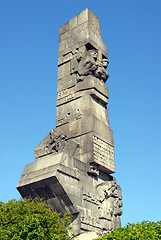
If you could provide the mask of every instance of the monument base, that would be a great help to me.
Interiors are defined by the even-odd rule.
[[[100,234],[93,232],[86,232],[82,233],[73,239],[76,240],[92,240],[97,239],[100,235]]]
[[[50,205],[53,211],[61,212],[62,214],[69,213],[73,214],[72,227],[72,232],[77,234],[86,231],[93,231],[102,234],[104,230],[120,227],[120,217],[121,213],[120,206],[122,206],[121,197],[121,192],[120,188],[116,183],[115,178],[99,169],[94,165],[88,165],[75,158],[67,156],[69,154],[63,153],[53,154],[45,156],[34,162],[26,165],[19,182],[17,188],[23,198],[36,198],[34,197],[42,198]]]

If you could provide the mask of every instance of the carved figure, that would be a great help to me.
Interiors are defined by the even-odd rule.
[[[103,59],[102,56],[101,52],[95,49],[92,49],[88,50],[84,58],[81,53],[77,54],[77,57],[73,58],[71,62],[71,74],[76,73],[77,75],[77,79],[79,80],[83,80],[85,76],[89,75],[93,75],[95,77],[100,79],[101,81],[106,82],[109,76],[108,71],[107,73],[106,69],[108,65],[108,61],[107,59]]]
[[[89,166],[89,171],[87,172],[93,175],[96,176],[100,175],[99,174],[99,167],[95,164],[91,163]]]
[[[122,202],[121,189],[119,185],[115,183],[117,182],[115,180],[113,181],[108,181],[99,186],[98,187],[99,197],[100,207],[99,205],[100,213],[99,218],[102,218],[110,220],[110,221],[115,217],[122,215],[122,210],[119,208],[122,207]]]
[[[53,152],[57,153],[61,152],[65,145],[65,141],[66,137],[65,135],[57,135],[54,130],[51,130],[49,134],[50,136],[50,140],[51,140],[45,148],[47,154],[48,153],[55,153]]]

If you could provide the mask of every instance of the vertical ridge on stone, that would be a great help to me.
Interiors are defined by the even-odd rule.
[[[58,80],[57,85],[57,109],[56,128],[50,131],[50,132],[35,149],[35,162],[26,165],[19,182],[17,188],[22,197],[35,197],[44,198],[53,209],[63,213],[70,212],[73,214],[72,230],[76,233],[84,231],[93,231],[101,233],[106,229],[115,228],[120,226],[120,220],[122,201],[120,186],[116,184],[116,180],[110,174],[115,172],[113,133],[110,128],[107,108],[108,100],[108,88],[105,83],[109,75],[106,69],[108,65],[107,54],[107,48],[102,40],[99,20],[88,8],[60,27],[59,36]]]

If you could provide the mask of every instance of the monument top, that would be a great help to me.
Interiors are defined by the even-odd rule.
[[[92,25],[100,31],[100,19],[88,8],[85,9],[85,10],[80,13],[76,16],[74,17],[62,26],[60,27],[59,32],[60,35],[67,31],[68,31],[88,21],[91,22]]]
[[[75,49],[76,47],[81,48],[79,47],[86,45],[84,44],[90,43],[97,49],[101,49],[104,56],[107,58],[107,48],[105,44],[103,43],[101,35],[100,25],[100,21],[98,17],[88,8],[86,8],[86,9],[59,28],[59,56],[61,56],[67,53],[70,48],[71,51],[71,48]]]

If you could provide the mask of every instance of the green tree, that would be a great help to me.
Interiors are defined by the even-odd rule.
[[[56,212],[52,212],[50,206],[43,201],[39,201],[37,198],[33,201],[29,199],[20,199],[19,201],[15,200],[11,200],[7,203],[0,202],[0,240],[10,240],[8,239],[16,240],[28,240],[32,239],[45,240],[45,239],[50,240],[67,240],[71,239],[68,234],[68,230],[70,229],[71,215],[66,215],[62,216]]]
[[[161,239],[161,221],[156,222],[158,223],[148,221],[144,221],[140,223],[131,223],[133,224],[128,223],[126,227],[120,228],[118,228],[114,231],[110,233],[107,233],[100,237],[99,240],[122,240],[120,239],[129,240],[152,240]]]

